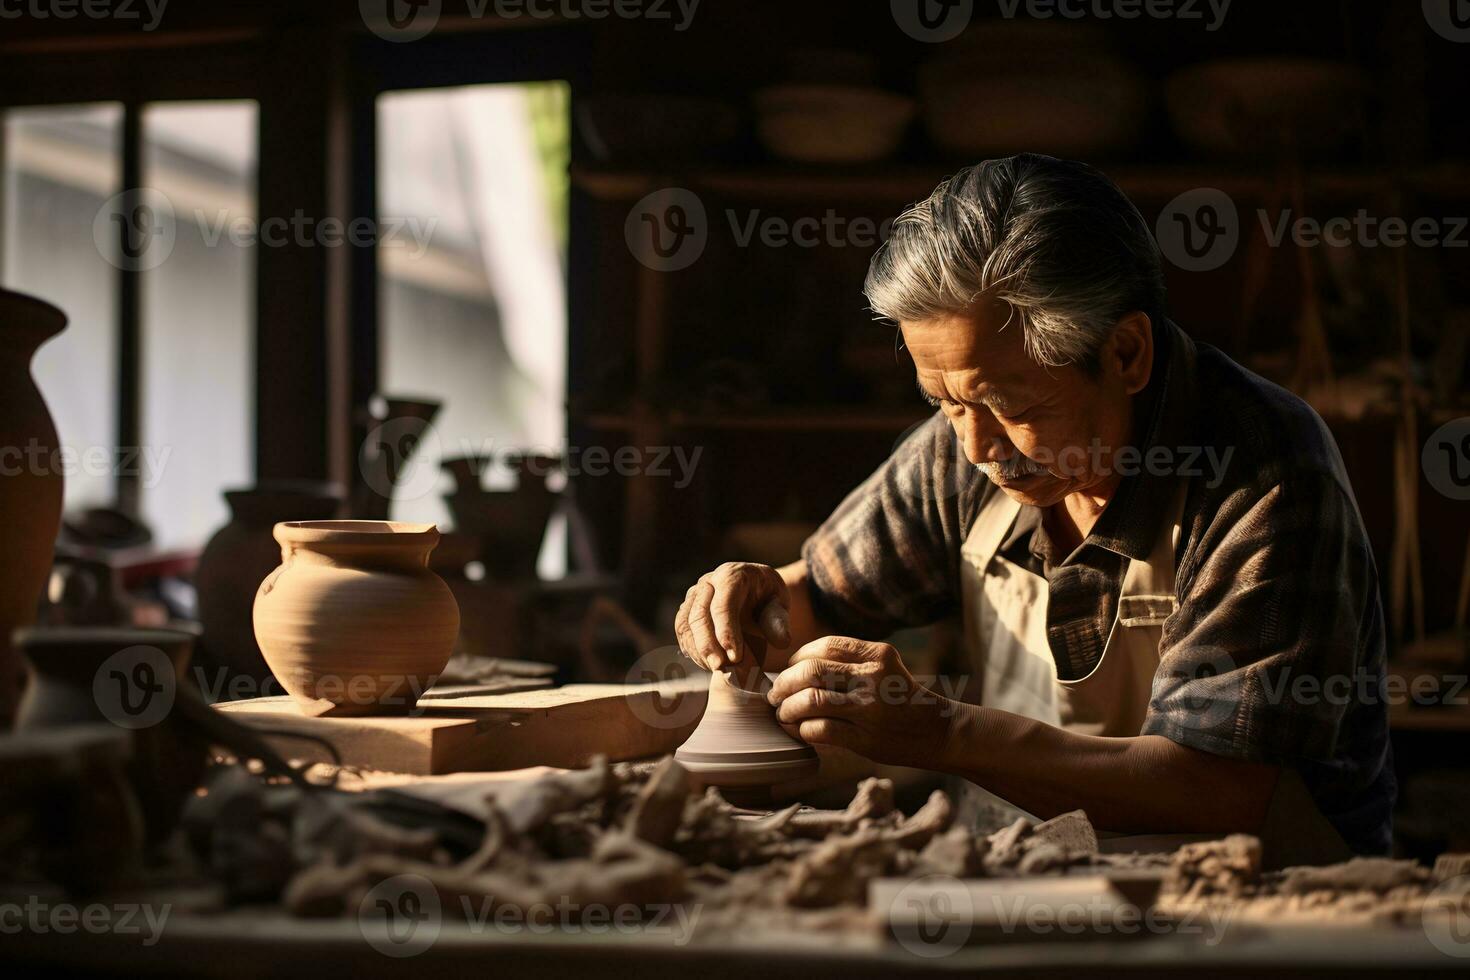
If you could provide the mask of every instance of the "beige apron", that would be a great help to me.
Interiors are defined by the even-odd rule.
[[[1116,618],[1100,660],[1089,674],[1076,680],[1059,680],[1046,629],[1048,588],[1047,580],[998,554],[1022,507],[1003,492],[994,493],[984,506],[962,547],[963,626],[970,671],[980,679],[979,703],[1083,734],[1112,737],[1136,737],[1142,730],[1160,657],[1159,650],[1164,620],[1178,607],[1174,569],[1187,484],[1181,480],[1167,520],[1163,522],[1146,560],[1130,559],[1121,587]],[[1269,866],[1343,859],[1349,852],[1342,839],[1319,812],[1296,773],[1286,769],[1278,783],[1262,834]],[[1218,836],[1166,834],[1147,837],[1114,837],[1104,850],[1168,850],[1184,842]],[[973,818],[981,807],[1015,809],[972,784],[965,783],[962,811]]]

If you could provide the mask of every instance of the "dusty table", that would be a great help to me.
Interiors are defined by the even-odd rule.
[[[407,975],[535,977],[582,976],[643,980],[677,970],[683,976],[748,980],[752,977],[836,978],[899,977],[922,973],[1075,977],[1084,971],[1089,978],[1187,974],[1194,980],[1212,977],[1254,977],[1302,972],[1390,976],[1407,971],[1464,974],[1466,960],[1439,951],[1419,930],[1282,930],[1253,928],[1233,934],[1214,947],[1193,936],[1169,935],[1094,941],[1070,939],[965,947],[945,956],[923,959],[875,931],[835,941],[830,935],[745,936],[677,945],[677,935],[648,935],[642,930],[601,935],[573,931],[541,935],[454,923],[442,924],[426,947],[408,956],[389,956],[368,942],[355,920],[301,920],[274,913],[239,911],[213,916],[170,915],[153,946],[140,935],[23,931],[5,936],[2,954],[10,966],[65,968],[69,974],[106,973],[254,978],[328,972],[335,976],[401,978]]]

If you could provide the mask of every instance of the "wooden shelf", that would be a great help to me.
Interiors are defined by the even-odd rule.
[[[871,200],[904,202],[925,197],[939,181],[959,168],[960,164],[897,164],[876,168],[809,168],[765,164],[746,167],[699,167],[658,170],[619,169],[580,165],[572,167],[572,184],[594,198],[606,201],[633,201],[659,188],[676,186],[728,196],[799,202],[813,200]],[[1168,198],[1195,188],[1214,187],[1233,195],[1249,196],[1270,194],[1280,181],[1279,173],[1223,164],[1145,167],[1134,165],[1101,165],[1128,195],[1149,198]],[[1390,192],[1400,176],[1387,169],[1357,169],[1308,171],[1305,188],[1309,194],[1362,195]],[[1470,198],[1470,164],[1448,163],[1400,175],[1405,190],[1453,198]]]
[[[815,432],[897,433],[927,418],[928,414],[921,411],[909,412],[898,410],[875,412],[870,409],[823,406],[806,409],[791,409],[740,414],[706,414],[677,411],[649,416],[655,423],[671,429],[754,432],[765,431]],[[624,431],[632,428],[641,421],[630,413],[573,414],[573,422],[604,431]]]

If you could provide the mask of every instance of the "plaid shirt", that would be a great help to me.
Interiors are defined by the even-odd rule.
[[[1155,374],[1137,403],[1145,460],[1156,446],[1173,462],[1126,475],[1085,541],[1066,555],[1047,537],[1038,508],[1024,507],[1000,551],[1048,581],[1047,633],[1060,678],[1081,678],[1099,661],[1114,621],[1127,560],[1147,558],[1181,478],[1188,481],[1176,562],[1177,609],[1164,623],[1159,666],[1143,731],[1218,755],[1290,766],[1299,772],[1324,814],[1357,852],[1387,851],[1394,789],[1384,698],[1385,629],[1374,559],[1337,448],[1321,419],[1302,400],[1241,368],[1214,348],[1196,344],[1170,322],[1157,331]],[[871,639],[957,614],[960,604],[960,549],[982,505],[998,490],[967,461],[942,413],[917,426],[878,470],[846,499],[804,546],[815,608],[839,632]]]

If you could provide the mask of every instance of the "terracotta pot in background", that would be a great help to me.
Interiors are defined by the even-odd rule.
[[[382,396],[373,398],[372,404],[359,410],[358,417],[365,433],[358,457],[360,479],[354,487],[348,509],[350,517],[367,520],[387,520],[390,514],[395,487],[416,454],[421,440],[432,433],[432,422],[442,405],[432,400]]]
[[[272,675],[254,639],[253,606],[261,581],[281,563],[281,547],[272,535],[276,524],[286,521],[315,521],[337,517],[344,502],[341,487],[327,483],[281,481],[263,483],[255,488],[228,490],[224,495],[231,511],[231,520],[212,537],[201,556],[195,577],[199,618],[204,632],[195,663],[206,671],[202,685],[212,700],[258,696]],[[245,678],[250,682],[242,684],[235,678]]]
[[[32,623],[50,570],[63,502],[63,476],[52,463],[59,442],[55,425],[29,369],[38,347],[64,329],[67,317],[57,308],[32,297],[0,288],[0,730],[7,729],[14,714],[21,667],[12,646],[12,631]]]
[[[207,760],[209,741],[187,724],[181,702],[193,696],[186,674],[195,636],[185,631],[71,627],[50,629],[23,629],[16,633],[16,645],[30,668],[30,680],[16,716],[16,731],[31,732],[99,723],[131,732],[134,750],[125,770],[140,804],[149,843],[162,840],[176,827],[183,802],[198,784]]]
[[[1166,83],[1166,100],[1172,124],[1184,142],[1194,151],[1208,157],[1273,159],[1283,155],[1333,159],[1366,131],[1365,104],[1371,88],[1359,69],[1353,65],[1317,59],[1281,58],[1244,58],[1207,61],[1176,72]]]
[[[434,525],[373,521],[317,521],[280,523],[273,534],[282,547],[283,563],[261,583],[254,605],[255,636],[266,661],[280,683],[308,714],[394,714],[409,711],[442,670],[451,654],[459,626],[459,609],[447,585],[428,568],[428,559],[440,536]]]
[[[717,100],[683,95],[641,92],[623,93],[603,92],[577,100],[576,124],[593,158],[603,163],[644,164],[696,161],[724,156],[741,135],[741,115],[736,108]]]
[[[916,105],[912,99],[871,86],[809,85],[779,85],[761,90],[755,97],[759,135],[766,148],[779,159],[808,163],[863,163],[887,158],[896,152],[915,113]]]
[[[454,520],[456,531],[477,538],[481,543],[478,556],[491,577],[503,581],[535,580],[537,563],[548,523],[560,499],[559,494],[548,486],[548,477],[561,465],[560,457],[517,452],[506,455],[507,466],[516,474],[516,486],[509,490],[486,490],[479,487],[478,478],[472,483],[460,482],[456,492],[443,498]]]
[[[942,46],[918,71],[918,86],[925,124],[934,143],[947,152],[968,160],[1031,151],[1076,158],[1123,151],[1133,144],[1149,113],[1150,91],[1145,79],[1127,60],[1111,51],[1108,35],[1099,25],[1043,20],[1000,20],[975,23],[959,38]]]
[[[132,733],[110,725],[89,724],[8,736],[0,740],[0,812],[5,813],[7,825],[0,841],[8,852],[30,852],[44,876],[62,885],[71,896],[83,896],[137,886],[141,870],[144,829],[142,812],[125,770],[134,753]]]

